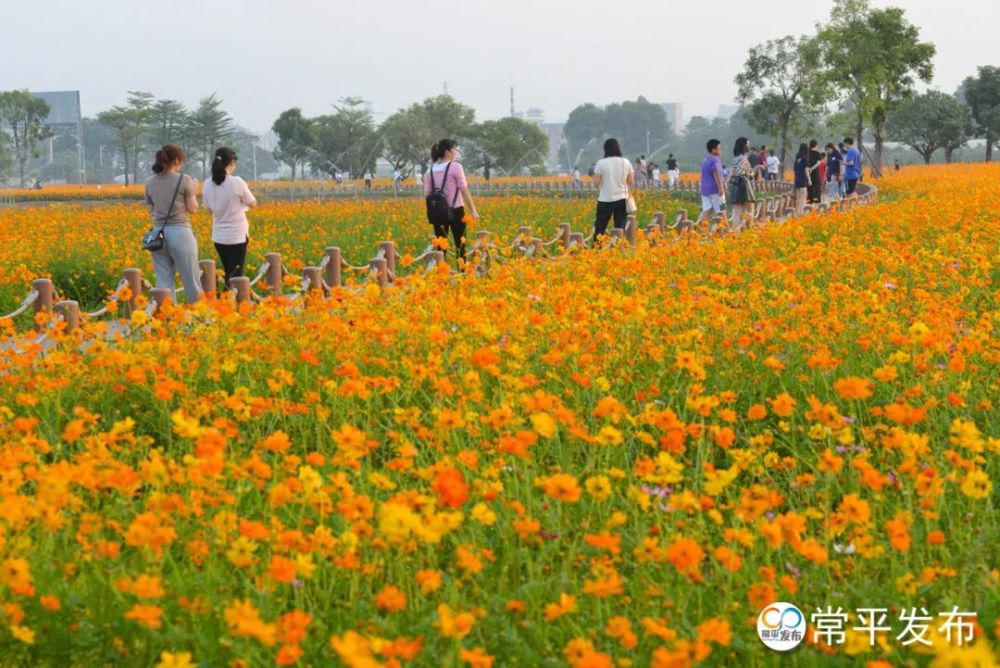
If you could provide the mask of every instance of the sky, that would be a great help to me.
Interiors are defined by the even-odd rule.
[[[549,121],[563,121],[580,102],[603,104],[643,96],[654,102],[682,102],[685,116],[714,115],[720,104],[734,104],[736,75],[751,46],[783,35],[809,33],[830,15],[830,0],[502,0],[231,0],[213,3],[173,0],[0,0],[0,89],[80,90],[83,114],[89,116],[124,101],[127,90],[144,90],[194,106],[201,97],[216,92],[238,124],[258,132],[266,131],[283,110],[297,105],[307,116],[328,113],[339,98],[354,95],[369,101],[378,122],[399,108],[446,90],[459,100],[476,108],[478,119],[501,118],[510,112],[509,87],[515,85],[515,108],[541,107]],[[995,31],[1000,22],[1000,0],[873,0],[874,6],[902,6],[925,40],[937,44],[933,87],[949,93],[981,64],[1000,64]]]

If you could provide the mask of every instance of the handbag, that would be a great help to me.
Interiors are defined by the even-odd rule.
[[[626,184],[626,212],[629,214],[635,213],[637,210],[637,205],[635,199],[631,194]]]
[[[181,184],[183,181],[183,174],[179,174],[179,179],[162,225],[157,229],[155,226],[145,233],[142,239],[142,249],[150,251],[157,251],[162,249],[165,243],[164,236],[164,229],[171,215],[175,200]]]

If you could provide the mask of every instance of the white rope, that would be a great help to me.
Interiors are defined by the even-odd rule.
[[[254,277],[250,282],[250,286],[252,287],[262,279],[270,267],[269,262],[265,260],[258,270],[257,274]]]
[[[105,306],[93,312],[81,314],[85,317],[90,318],[101,317],[109,312],[111,303],[118,303],[121,289],[129,285],[129,281],[123,277],[119,282]]]
[[[49,335],[49,334],[60,321],[64,321],[62,315],[57,313],[49,321],[46,326],[44,331],[35,338],[33,340],[33,344],[40,345]]]
[[[32,289],[15,311],[14,311],[7,315],[0,317],[0,320],[15,318],[23,313],[39,298],[39,294],[37,290]]]

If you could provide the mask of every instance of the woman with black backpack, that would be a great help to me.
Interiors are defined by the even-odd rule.
[[[460,260],[464,260],[466,224],[464,218],[467,207],[472,218],[477,220],[479,216],[475,207],[462,165],[456,161],[459,156],[458,145],[456,141],[449,139],[442,139],[431,148],[432,165],[425,174],[424,181],[428,220],[433,226],[435,236],[447,239],[449,228],[455,241],[456,255]],[[461,205],[457,206],[460,194],[462,199]]]

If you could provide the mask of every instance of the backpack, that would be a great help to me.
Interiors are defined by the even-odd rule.
[[[435,224],[445,224],[450,223],[453,219],[453,206],[448,202],[444,189],[451,163],[450,161],[445,168],[443,177],[439,189],[435,183],[433,173],[433,165],[430,170],[431,192],[427,195],[426,200],[427,217],[430,223]],[[456,190],[456,200],[458,194]]]

